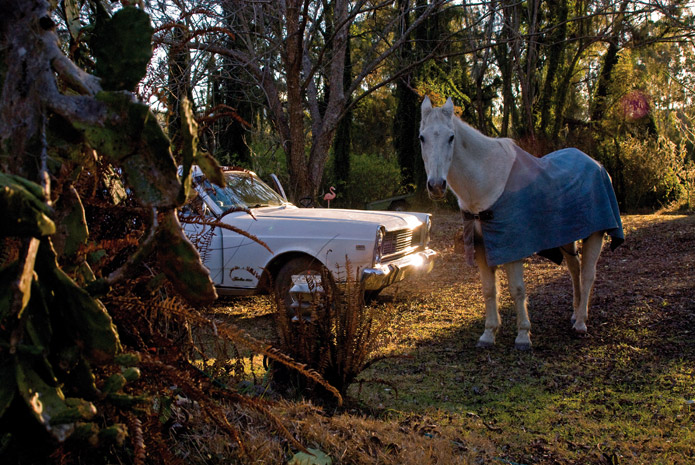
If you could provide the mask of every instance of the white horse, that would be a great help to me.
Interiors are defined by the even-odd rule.
[[[569,149],[555,160],[566,160],[577,154],[582,157],[580,161],[599,173],[598,190],[610,190],[607,201],[596,200],[596,192],[583,199],[590,204],[577,206],[580,224],[569,235],[565,234],[565,242],[553,243],[548,241],[545,230],[537,233],[543,244],[537,248],[495,256],[496,251],[491,248],[488,233],[498,226],[504,229],[505,225],[517,228],[510,238],[496,239],[503,249],[516,241],[518,236],[538,225],[524,222],[554,223],[556,215],[547,212],[547,206],[540,206],[542,221],[528,219],[514,207],[505,220],[502,205],[508,197],[506,189],[522,192],[528,182],[511,175],[513,168],[522,163],[523,176],[543,177],[544,163],[552,162],[551,157],[537,165],[538,159],[524,152],[510,139],[488,137],[462,122],[455,114],[451,98],[442,107],[434,108],[426,96],[421,107],[420,139],[423,159],[427,174],[427,188],[431,199],[443,199],[448,187],[456,194],[464,219],[464,240],[467,244],[469,262],[477,263],[481,279],[486,311],[485,330],[478,342],[478,347],[492,347],[500,322],[496,271],[499,265],[505,268],[517,316],[517,335],[515,343],[517,349],[526,350],[531,347],[531,327],[527,307],[527,299],[523,277],[523,258],[545,249],[559,249],[558,257],[566,259],[573,286],[573,330],[580,334],[586,333],[590,297],[595,279],[597,262],[602,249],[604,232],[609,231],[614,238],[614,247],[622,241],[622,226],[609,177],[600,165],[576,149]],[[608,219],[596,226],[591,224],[592,219],[582,220],[582,215],[592,216],[597,205],[606,203],[607,216],[618,220]],[[583,238],[581,261],[578,255],[576,242]],[[531,201],[534,205],[547,202],[544,195]],[[586,177],[582,177],[576,184],[586,184]],[[571,203],[578,194],[572,193],[569,197]],[[506,257],[515,258],[508,262]],[[568,182],[562,180],[562,187]]]

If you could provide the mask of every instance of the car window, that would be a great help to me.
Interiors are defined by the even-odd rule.
[[[259,179],[248,173],[240,172],[227,172],[225,175],[227,185],[224,189],[210,183],[206,178],[202,177],[195,178],[194,182],[205,191],[208,196],[224,211],[233,208],[255,208],[269,206],[280,206],[284,204],[283,199],[273,190]]]

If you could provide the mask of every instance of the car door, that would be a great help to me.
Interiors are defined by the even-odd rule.
[[[269,254],[268,250],[253,240],[232,230],[225,229],[221,231],[224,275],[222,285],[226,287],[245,289],[252,289],[256,288]],[[258,221],[246,212],[239,211],[228,214],[222,219],[225,223],[253,235]]]
[[[208,268],[212,280],[215,285],[222,285],[224,277],[224,263],[221,228],[209,225],[217,220],[212,211],[200,195],[195,195],[195,197],[184,205],[181,209],[179,217],[183,230],[185,234],[197,249],[201,257],[203,264]]]

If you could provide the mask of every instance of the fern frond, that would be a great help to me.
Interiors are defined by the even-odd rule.
[[[132,440],[133,446],[133,453],[134,457],[133,462],[134,465],[144,465],[146,456],[146,451],[141,421],[131,412],[127,412],[126,417],[128,424],[129,434]]]
[[[118,252],[124,248],[130,246],[137,246],[139,243],[139,238],[135,235],[132,234],[125,237],[117,239],[108,239],[102,240],[97,243],[91,243],[84,245],[80,248],[80,252],[84,254],[92,253],[97,251],[104,250],[109,254],[113,254]]]
[[[251,398],[229,391],[224,391],[220,393],[225,397],[237,403],[240,403],[262,414],[266,418],[270,419],[275,429],[286,438],[298,449],[304,452],[307,452],[306,448],[298,441],[294,437],[278,417],[271,412],[259,399]]]
[[[199,404],[206,416],[229,435],[237,443],[243,455],[247,455],[245,447],[238,432],[227,420],[222,408],[210,401],[209,395],[208,395],[200,389],[181,376],[181,371],[147,354],[143,356],[141,365],[150,369],[156,372],[161,376],[166,378],[172,383],[179,386],[188,395]]]
[[[219,337],[227,338],[232,341],[246,347],[257,354],[263,355],[290,368],[295,370],[323,387],[335,396],[339,405],[342,405],[342,397],[339,391],[322,377],[317,371],[306,364],[298,362],[286,354],[267,343],[255,338],[240,328],[229,323],[214,322]],[[148,303],[149,306],[181,317],[193,325],[211,325],[213,322],[175,297],[160,301]],[[132,305],[134,301],[125,299],[125,305]],[[124,301],[120,297],[115,302]]]

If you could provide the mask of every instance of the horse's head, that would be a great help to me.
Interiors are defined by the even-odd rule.
[[[421,121],[419,138],[421,143],[421,151],[427,175],[427,190],[431,199],[441,199],[445,196],[447,187],[446,179],[452,160],[454,145],[454,125],[453,120],[454,110],[453,101],[449,98],[443,106],[438,108],[433,108],[430,99],[426,96],[421,106]]]

